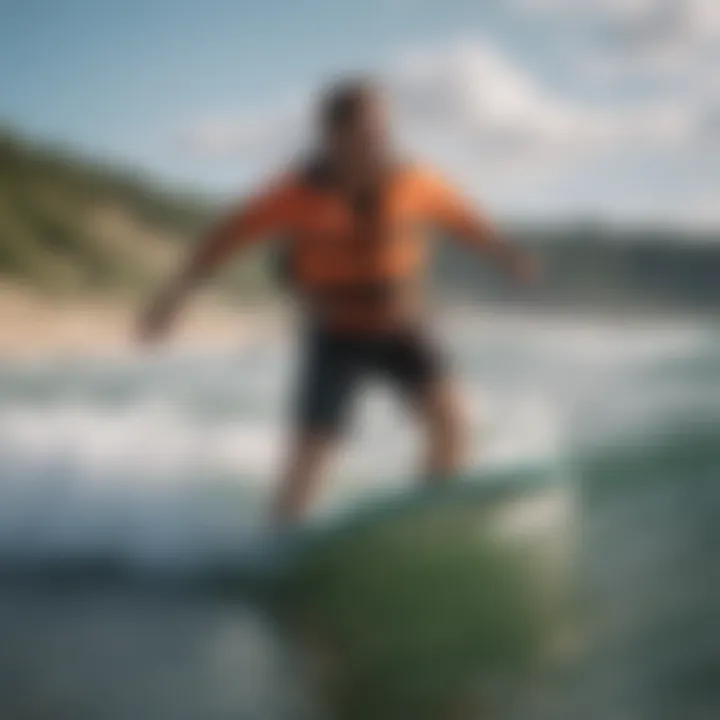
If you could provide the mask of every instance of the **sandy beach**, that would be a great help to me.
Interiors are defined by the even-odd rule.
[[[20,361],[30,359],[128,355],[149,351],[138,343],[136,334],[137,314],[143,303],[139,300],[94,298],[72,299],[59,299],[44,297],[14,288],[0,288],[0,360]],[[163,348],[174,349],[219,349],[235,347],[251,338],[270,331],[281,322],[282,312],[276,308],[246,308],[224,305],[209,297],[200,297],[190,302],[169,338],[161,344]]]

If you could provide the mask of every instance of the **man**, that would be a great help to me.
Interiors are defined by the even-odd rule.
[[[463,462],[463,425],[457,393],[440,353],[425,332],[419,287],[426,261],[426,248],[418,224],[431,224],[489,254],[517,279],[530,279],[534,270],[529,260],[500,241],[486,219],[429,170],[395,160],[392,150],[387,106],[380,90],[367,80],[341,82],[324,96],[319,110],[320,150],[306,167],[297,168],[247,200],[208,235],[191,256],[181,273],[163,290],[144,317],[141,330],[146,339],[158,338],[168,327],[189,291],[226,259],[252,243],[277,236],[284,241],[284,269],[305,309],[304,362],[295,409],[295,434],[286,469],[280,483],[274,510],[275,521],[281,526],[296,521],[308,507],[337,440],[344,428],[349,402],[361,379],[371,373],[382,375],[399,389],[429,433],[423,472],[427,482],[438,483],[457,474]]]

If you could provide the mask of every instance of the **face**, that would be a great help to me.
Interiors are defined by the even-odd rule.
[[[347,166],[355,168],[359,171],[371,170],[382,165],[389,154],[390,142],[390,126],[389,111],[386,99],[379,94],[371,96],[357,116],[349,125],[341,130],[331,139],[332,151],[339,160]]]

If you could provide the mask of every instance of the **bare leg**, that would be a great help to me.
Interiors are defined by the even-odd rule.
[[[431,384],[420,400],[419,410],[427,430],[426,453],[424,468],[424,476],[429,484],[441,483],[453,478],[461,471],[466,460],[467,451],[465,419],[459,394],[454,383],[448,379],[443,379]]]
[[[335,439],[327,435],[307,434],[300,434],[295,440],[289,454],[288,464],[281,478],[273,512],[272,519],[277,527],[283,528],[296,522],[302,517],[313,499],[335,446]]]

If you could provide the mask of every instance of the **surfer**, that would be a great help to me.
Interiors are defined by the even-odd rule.
[[[338,440],[346,426],[350,403],[361,381],[369,374],[380,374],[396,386],[428,433],[423,471],[427,483],[439,483],[455,475],[462,468],[464,453],[464,427],[458,390],[439,347],[429,338],[420,285],[427,262],[427,248],[420,226],[433,226],[493,257],[507,272],[520,281],[533,279],[535,263],[500,238],[487,218],[431,169],[398,158],[394,152],[388,106],[382,90],[370,80],[344,80],[329,89],[318,104],[318,152],[305,163],[291,169],[249,197],[206,235],[189,257],[180,273],[160,292],[141,319],[141,336],[146,340],[157,339],[167,331],[189,292],[235,253],[261,240],[276,238],[282,242],[282,270],[304,308],[303,359],[294,410],[294,435],[274,506],[274,520],[281,526],[297,521],[310,504]]]

